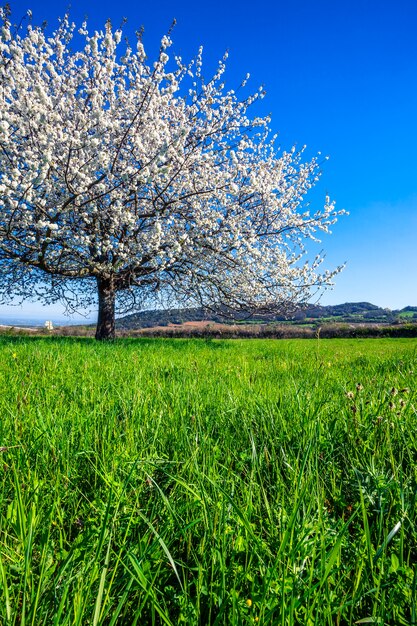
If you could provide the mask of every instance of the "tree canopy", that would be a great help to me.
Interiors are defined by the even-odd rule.
[[[268,309],[282,310],[298,302],[305,302],[313,290],[330,284],[337,270],[320,272],[321,255],[306,261],[306,243],[327,231],[340,214],[328,197],[321,209],[311,211],[304,198],[320,176],[319,157],[303,162],[304,148],[282,151],[270,131],[270,117],[251,116],[249,109],[265,95],[262,88],[246,96],[248,75],[236,91],[225,87],[226,55],[209,81],[203,79],[203,48],[189,63],[177,56],[170,58],[171,32],[164,36],[153,64],[147,58],[140,34],[133,45],[122,38],[122,29],[114,29],[109,21],[100,32],[89,33],[86,22],[78,28],[65,16],[53,33],[31,24],[12,28],[10,13],[4,8],[0,10],[0,288],[3,299],[37,297],[47,303],[63,300],[72,308],[100,304],[96,338],[114,337],[115,305],[127,309],[153,299],[171,297],[176,303],[241,311]]]

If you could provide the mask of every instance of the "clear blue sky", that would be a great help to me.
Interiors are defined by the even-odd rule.
[[[322,297],[323,304],[366,300],[385,307],[396,308],[417,303],[417,0],[378,1],[340,0],[280,0],[259,2],[216,0],[204,3],[193,0],[146,2],[103,0],[99,2],[82,2],[78,0],[32,1],[10,0],[15,20],[31,8],[35,24],[47,20],[52,27],[71,4],[70,15],[78,23],[87,15],[91,29],[101,28],[108,17],[118,26],[124,16],[128,19],[126,30],[132,34],[143,24],[145,31],[144,42],[149,56],[157,50],[160,38],[167,31],[173,18],[178,21],[173,34],[175,52],[186,58],[192,57],[200,44],[204,44],[207,76],[225,50],[229,50],[227,82],[236,87],[247,72],[251,72],[253,88],[264,83],[268,95],[262,103],[263,112],[272,112],[272,129],[279,133],[282,147],[307,144],[310,157],[319,151],[330,156],[314,198],[321,200],[326,193],[337,200],[337,207],[349,210],[350,216],[342,219],[323,243],[329,267],[347,262],[346,270],[337,277],[335,289]],[[40,306],[28,303],[23,312],[39,312]]]

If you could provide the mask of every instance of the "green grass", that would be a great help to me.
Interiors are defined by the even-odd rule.
[[[227,341],[141,339],[102,344],[86,339],[2,337],[0,349],[0,623],[8,626],[75,625],[250,625],[416,624],[417,548],[416,504],[417,452],[416,403],[417,341],[412,339],[349,340]]]
[[[400,318],[412,318],[416,317],[416,312],[414,311],[403,311],[398,314],[399,319]]]

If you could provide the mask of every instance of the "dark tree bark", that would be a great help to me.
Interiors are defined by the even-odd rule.
[[[113,340],[115,337],[115,302],[116,292],[113,279],[111,278],[104,278],[98,277],[97,280],[99,309],[98,310],[98,318],[95,337],[98,340]]]

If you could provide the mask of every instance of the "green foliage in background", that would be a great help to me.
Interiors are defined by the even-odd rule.
[[[412,339],[249,341],[134,339],[103,345],[88,339],[2,337],[0,345],[0,623],[8,626],[139,625],[279,625],[416,624],[417,540],[416,513],[417,442],[416,407],[417,341]]]

